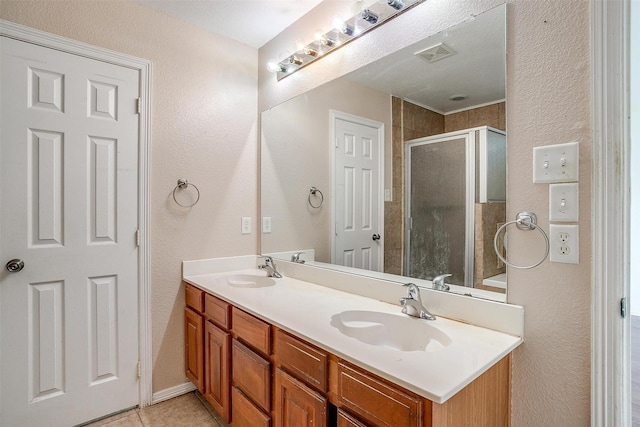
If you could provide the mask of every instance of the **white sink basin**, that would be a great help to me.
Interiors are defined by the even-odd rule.
[[[437,351],[451,344],[451,338],[443,332],[429,324],[429,321],[408,316],[400,313],[396,315],[382,312],[353,310],[339,313],[332,316],[331,325],[345,335],[370,345],[388,347],[401,351],[421,351],[432,352]]]
[[[232,274],[230,275],[222,276],[216,279],[216,282],[225,285],[237,288],[259,288],[272,286],[276,283],[275,279],[264,276],[262,276],[251,274]]]

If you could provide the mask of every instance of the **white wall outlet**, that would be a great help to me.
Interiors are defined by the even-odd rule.
[[[550,224],[549,228],[550,252],[550,262],[579,264],[579,229],[577,225]]]
[[[572,142],[568,143],[537,147],[533,147],[533,183],[539,183],[568,182],[578,181],[578,142]]]
[[[389,202],[387,201],[392,201],[391,192],[391,190],[387,188],[384,191],[384,201]]]
[[[251,234],[251,217],[242,217],[241,220],[241,234]]]
[[[549,185],[549,221],[568,222],[577,222],[578,220],[579,203],[578,196],[578,183],[568,183],[564,184],[553,184]]]
[[[264,216],[266,217],[262,217],[262,233],[271,233],[271,217],[270,217]]]

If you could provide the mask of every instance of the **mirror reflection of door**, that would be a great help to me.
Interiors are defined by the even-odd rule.
[[[334,215],[335,235],[333,240],[332,263],[352,267],[376,271],[380,271],[382,266],[383,242],[381,234],[383,229],[380,208],[382,186],[381,177],[382,124],[352,116],[348,116],[335,112],[334,124],[335,142],[334,173]]]

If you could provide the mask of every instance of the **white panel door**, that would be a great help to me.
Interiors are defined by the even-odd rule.
[[[352,121],[335,118],[336,147],[335,152],[335,230],[333,257],[332,263],[375,271],[381,271],[381,227],[379,213],[380,193],[380,171],[379,132],[377,128]]]
[[[1,48],[0,220],[1,386],[1,426],[70,426],[138,404],[138,250],[135,237],[138,219],[138,117],[136,113],[139,79],[137,71],[2,37]],[[4,268],[7,261],[15,258],[24,261],[24,270],[10,273]]]

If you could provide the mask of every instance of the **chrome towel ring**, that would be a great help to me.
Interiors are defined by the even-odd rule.
[[[177,184],[173,191],[173,199],[179,206],[188,208],[193,206],[198,203],[200,197],[200,193],[198,188],[194,184],[190,183],[185,179],[178,179]],[[190,186],[192,186],[196,190],[197,196],[194,202],[190,204],[183,204],[178,201],[176,197],[176,192],[178,189],[185,190]]]
[[[315,209],[317,209],[321,207],[323,203],[324,199],[323,194],[320,190],[313,186],[312,186],[309,193],[308,198],[308,202],[311,207]],[[318,195],[319,192],[320,201],[316,204],[318,205],[314,205],[312,201],[312,195],[316,197],[317,199]]]
[[[549,238],[542,228],[537,223],[537,218],[534,212],[521,212],[517,214],[516,219],[505,223],[496,231],[494,238],[494,250],[499,259],[507,265],[517,269],[532,269],[543,263],[549,254],[550,246]],[[517,228],[524,231],[537,230],[541,233],[545,241],[546,248],[543,258],[534,264],[526,266],[518,266],[507,261],[500,253],[498,246],[499,236],[500,232],[511,224],[516,224]]]

